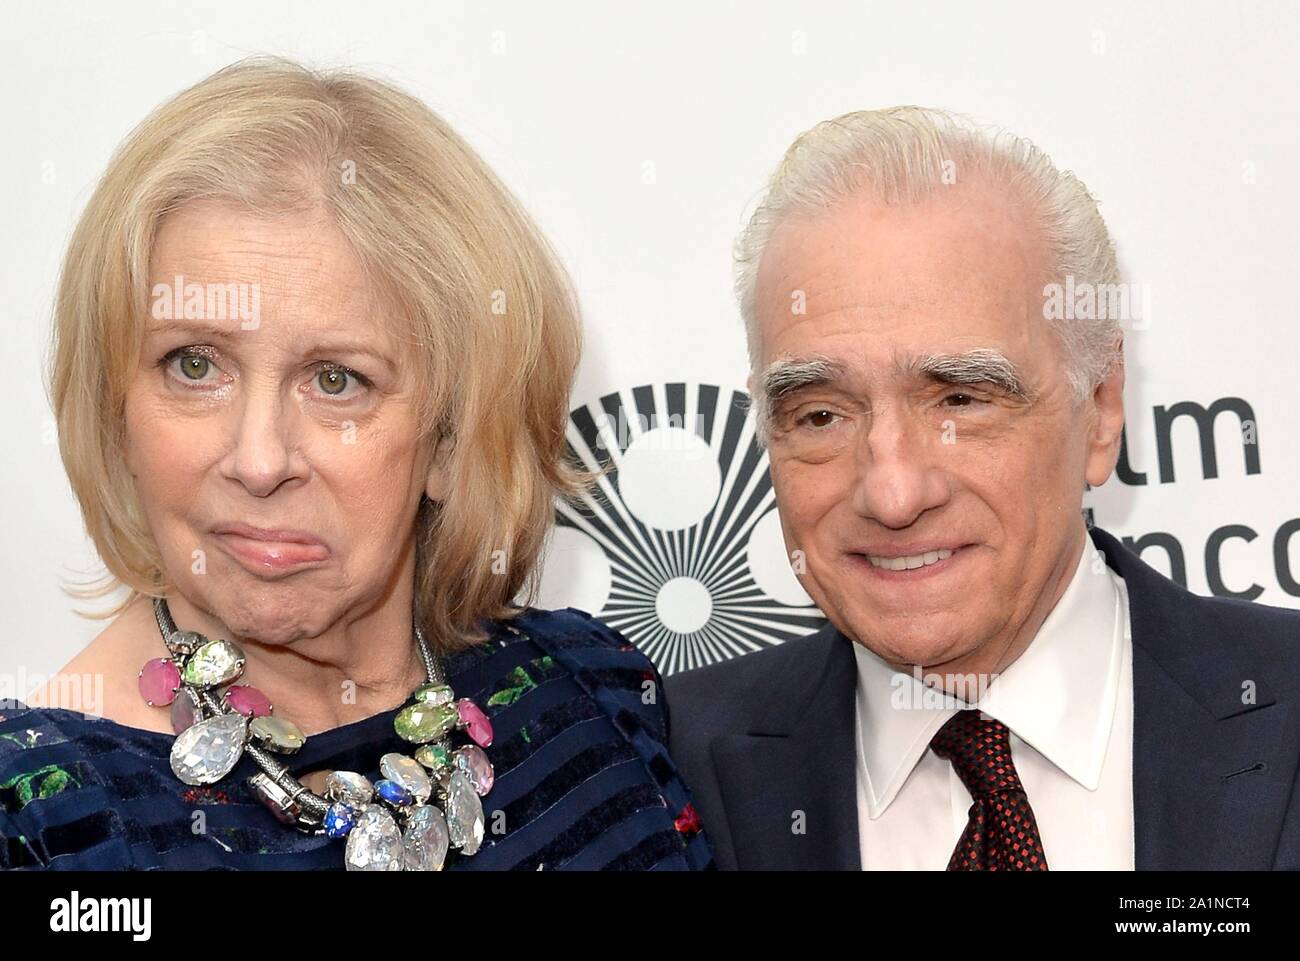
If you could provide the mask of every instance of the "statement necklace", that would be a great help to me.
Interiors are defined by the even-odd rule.
[[[387,752],[378,765],[384,778],[373,784],[359,772],[331,771],[325,781],[325,797],[308,790],[275,756],[296,754],[308,737],[292,722],[274,715],[267,696],[251,686],[233,683],[242,675],[246,657],[237,643],[177,629],[164,598],[154,598],[154,612],[169,656],[149,660],[139,673],[139,691],[150,706],[170,706],[172,726],[178,736],[169,755],[172,771],[187,785],[218,783],[247,753],[262,770],[246,781],[251,791],[282,822],[308,834],[346,839],[346,870],[442,870],[450,848],[467,857],[478,851],[484,836],[484,814],[481,799],[492,787],[495,772],[483,749],[492,744],[492,725],[483,711],[469,698],[456,698],[417,624],[413,633],[429,678],[394,718],[395,733],[415,747],[412,756]],[[450,735],[462,731],[471,742],[452,748]]]

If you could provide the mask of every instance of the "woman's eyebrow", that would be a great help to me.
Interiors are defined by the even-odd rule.
[[[224,322],[199,319],[166,318],[152,321],[146,328],[146,335],[165,336],[175,333],[182,333],[210,339],[233,339],[244,330],[238,317]]]
[[[242,329],[235,320],[225,325],[204,320],[167,319],[151,323],[146,333],[155,336],[165,336],[175,333],[181,333],[201,339],[238,343]],[[391,372],[396,373],[397,367],[394,359],[370,343],[360,340],[339,339],[327,336],[311,340],[303,353],[321,355],[336,354],[352,354],[370,357],[381,363]]]
[[[307,353],[321,355],[340,355],[351,354],[369,357],[384,365],[392,373],[397,373],[397,366],[394,359],[374,346],[362,342],[346,341],[332,341],[328,339],[323,339],[313,342]]]

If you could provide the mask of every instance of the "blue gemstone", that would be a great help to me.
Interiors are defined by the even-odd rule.
[[[375,783],[375,789],[378,795],[383,799],[394,805],[405,806],[413,804],[415,798],[404,786],[390,779],[383,779]]]
[[[332,838],[341,838],[346,836],[355,825],[355,810],[344,802],[336,802],[328,808],[324,820],[324,827],[328,836]]]

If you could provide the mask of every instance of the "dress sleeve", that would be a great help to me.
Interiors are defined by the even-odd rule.
[[[43,869],[45,865],[35,848],[28,839],[25,833],[21,818],[13,816],[8,810],[0,810],[0,870],[36,870]]]
[[[667,717],[662,678],[650,659],[618,631],[585,612],[570,608],[552,613],[546,630],[532,633],[533,639],[559,660],[609,717],[625,739],[636,749],[669,808],[689,866],[697,870],[714,868],[711,846],[705,837],[689,791],[667,751]]]
[[[40,855],[20,807],[20,801],[30,790],[36,774],[29,769],[27,750],[33,740],[29,726],[33,710],[22,701],[0,701],[0,870],[43,869],[46,860]]]
[[[105,723],[75,711],[26,706],[20,702],[0,701],[0,866],[7,870],[97,870],[118,868],[129,851],[118,812],[114,810],[95,759],[87,756],[86,738],[99,735],[92,725]]]

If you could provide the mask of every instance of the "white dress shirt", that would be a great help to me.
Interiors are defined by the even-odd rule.
[[[1027,649],[986,687],[977,707],[1009,727],[1012,757],[1038,824],[1049,869],[1134,869],[1132,778],[1132,654],[1127,592],[1123,579],[1109,568],[1090,538],[1086,537],[1072,580]],[[857,666],[857,804],[862,869],[945,869],[967,823],[972,798],[951,765],[928,748],[933,735],[964,703],[950,699],[944,704],[911,674],[901,674],[864,646],[854,643]]]

